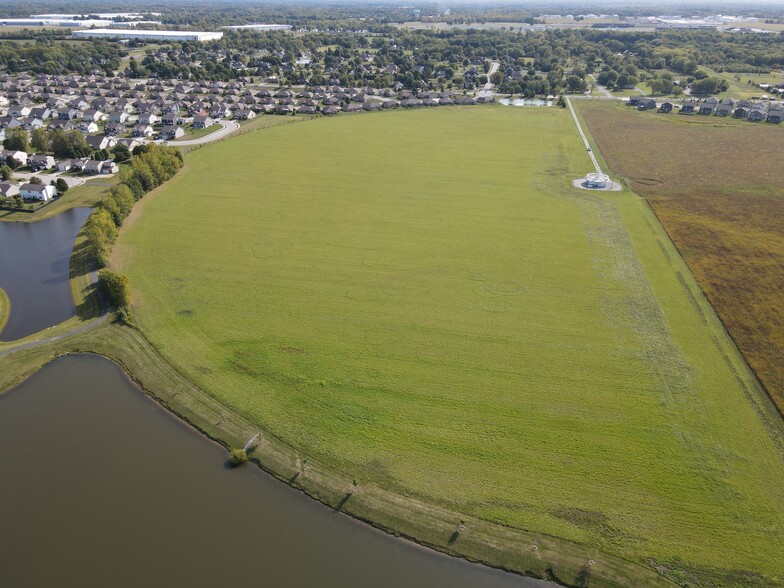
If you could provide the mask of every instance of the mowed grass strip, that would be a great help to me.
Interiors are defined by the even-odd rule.
[[[140,214],[125,227],[116,247],[114,265],[130,276],[139,324],[165,357],[216,398],[308,456],[358,480],[505,525],[553,534],[670,571],[701,569],[724,578],[772,577],[783,573],[779,547],[784,539],[784,464],[749,392],[750,383],[735,365],[738,359],[689,274],[644,203],[630,192],[598,195],[572,189],[570,181],[591,167],[567,111],[485,107],[382,113],[315,120],[244,135],[188,154],[187,169],[146,200]]]
[[[784,167],[781,163],[781,146],[784,139],[784,129],[774,125],[722,120],[716,117],[663,115],[630,111],[616,104],[579,103],[580,110],[611,169],[626,178],[630,186],[648,200],[742,351],[780,409],[784,411],[784,237]]]

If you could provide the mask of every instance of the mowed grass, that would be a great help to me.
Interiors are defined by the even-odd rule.
[[[781,146],[784,139],[784,129],[777,126],[736,121],[719,122],[710,117],[667,116],[626,111],[615,105],[579,104],[581,111],[611,170],[625,177],[633,189],[648,199],[738,345],[780,408],[784,410],[784,194],[784,168],[781,164]]]
[[[567,110],[478,107],[369,114],[315,120],[248,133],[189,153],[184,171],[143,202],[116,244],[113,265],[130,276],[138,324],[166,358],[212,395],[311,458],[355,478],[359,486],[374,485],[504,525],[552,534],[650,565],[670,574],[698,574],[710,586],[784,575],[780,547],[784,539],[784,465],[770,415],[708,305],[646,205],[630,192],[597,194],[572,189],[570,181],[591,168]]]

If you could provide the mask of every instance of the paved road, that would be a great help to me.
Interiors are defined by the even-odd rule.
[[[177,147],[193,146],[205,144],[219,140],[234,132],[240,128],[239,123],[229,120],[220,120],[216,122],[222,126],[222,128],[209,134],[197,139],[170,141],[166,144]]]
[[[570,97],[566,97],[566,101],[585,146],[586,150],[594,165],[597,174],[602,174],[601,169],[595,156],[592,150],[589,142],[585,134],[571,102]]]
[[[491,96],[493,93],[493,85],[489,78],[500,68],[500,62],[492,62],[489,70],[487,74],[488,78],[488,81],[480,91],[478,92],[477,97],[487,96]]]

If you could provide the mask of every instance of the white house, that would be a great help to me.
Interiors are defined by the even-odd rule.
[[[89,122],[84,120],[77,123],[77,129],[86,134],[91,133],[96,133],[99,129],[98,125],[94,122]]]
[[[23,166],[27,164],[28,157],[27,153],[22,151],[4,150],[0,150],[0,158],[4,164],[6,158],[11,157],[17,162],[19,166]]]
[[[51,199],[56,195],[56,191],[55,187],[50,185],[25,183],[20,186],[19,194],[23,199],[43,201],[47,201]]]
[[[4,197],[11,197],[15,196],[19,194],[19,187],[11,182],[2,182],[0,185],[0,195]]]

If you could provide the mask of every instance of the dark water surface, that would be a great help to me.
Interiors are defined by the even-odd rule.
[[[76,314],[69,281],[70,258],[76,236],[92,210],[88,208],[78,208],[65,211],[51,218],[31,223],[0,223],[0,286],[7,294],[11,303],[11,313],[7,324],[0,334],[0,341],[10,341],[24,337],[68,319]]]
[[[114,363],[94,355],[77,355],[56,360],[14,390],[0,396],[0,587],[120,587],[124,586],[211,587],[445,587],[534,588],[545,584],[444,556],[387,535],[325,507],[249,465],[235,470],[224,469],[227,452],[186,426],[144,395]]]

